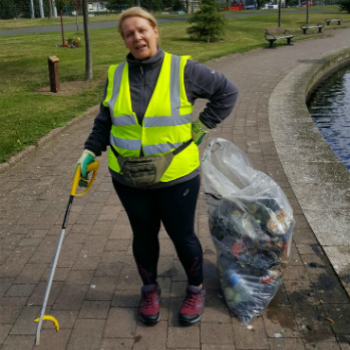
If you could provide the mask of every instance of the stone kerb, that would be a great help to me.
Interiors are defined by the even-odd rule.
[[[350,223],[350,174],[330,148],[316,127],[307,109],[306,102],[313,87],[333,71],[337,70],[343,66],[350,64],[350,47],[337,51],[331,52],[317,60],[305,61],[286,76],[275,88],[269,99],[269,120],[272,136],[283,167],[296,196],[313,231],[326,253],[341,281],[350,296],[350,235],[348,230]]]

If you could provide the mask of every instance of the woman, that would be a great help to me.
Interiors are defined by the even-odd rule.
[[[157,283],[157,264],[159,256],[159,244],[158,237],[161,221],[172,240],[188,278],[187,294],[180,312],[180,321],[186,324],[193,324],[201,319],[205,303],[205,290],[203,284],[203,255],[200,243],[194,232],[194,218],[200,183],[198,146],[207,132],[229,115],[232,110],[238,95],[237,88],[221,74],[190,60],[186,56],[179,57],[164,52],[157,46],[158,32],[157,22],[151,14],[137,6],[122,13],[119,20],[119,31],[129,52],[124,63],[109,67],[105,96],[98,115],[95,120],[93,129],[85,144],[85,149],[77,164],[81,164],[83,177],[87,176],[86,167],[110,145],[108,156],[109,167],[114,187],[127,213],[133,232],[133,252],[140,276],[143,282],[139,312],[142,321],[151,324],[160,321],[160,288]],[[196,121],[192,123],[191,114],[196,98],[207,98],[209,102]]]

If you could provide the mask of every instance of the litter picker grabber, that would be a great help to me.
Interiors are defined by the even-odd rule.
[[[96,161],[88,165],[87,172],[93,172],[91,179],[87,180],[81,177],[81,170],[80,165],[78,165],[75,172],[72,186],[68,203],[66,210],[58,243],[53,263],[51,269],[45,293],[42,307],[40,317],[34,320],[38,323],[35,338],[35,345],[38,346],[40,345],[40,336],[43,320],[49,320],[53,322],[58,333],[59,329],[59,323],[54,317],[49,315],[45,315],[46,308],[55,271],[63,241],[68,220],[74,197],[82,196],[88,192],[92,185],[95,179],[100,162]],[[87,183],[87,187],[85,191],[78,194],[76,193],[78,185],[80,180],[81,180]]]

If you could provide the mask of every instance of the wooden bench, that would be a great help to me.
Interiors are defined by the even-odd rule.
[[[284,29],[280,27],[275,27],[277,28],[267,28],[265,34],[265,39],[270,43],[269,48],[273,48],[275,46],[273,46],[275,41],[281,39],[285,39],[287,40],[287,44],[291,44],[291,40],[294,36],[294,35],[291,31],[287,30]]]
[[[337,22],[338,25],[341,25],[341,18],[337,18],[339,19],[327,19],[325,20],[328,26],[332,23],[330,22]]]
[[[307,34],[306,33],[308,29],[318,28],[318,33],[322,33],[322,29],[324,26],[324,24],[319,23],[316,25],[305,25],[301,26],[301,28],[303,32],[303,34]]]

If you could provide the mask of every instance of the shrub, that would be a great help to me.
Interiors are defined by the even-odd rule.
[[[339,7],[340,7],[340,11],[347,11],[347,13],[350,13],[350,0],[343,0],[342,2],[341,0]]]
[[[0,19],[12,19],[18,16],[18,12],[17,7],[14,1],[12,0],[0,0]]]
[[[200,10],[191,16],[188,23],[193,24],[186,30],[192,39],[205,41],[208,43],[211,41],[216,41],[224,37],[225,33],[225,27],[226,21],[225,17],[218,12],[218,5],[216,0],[203,0],[200,6]]]

